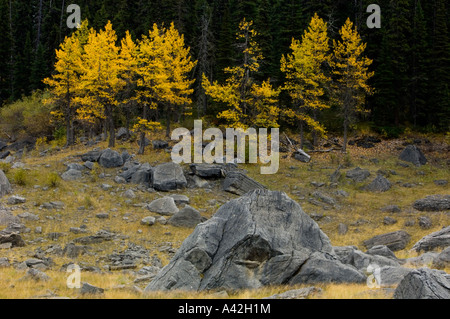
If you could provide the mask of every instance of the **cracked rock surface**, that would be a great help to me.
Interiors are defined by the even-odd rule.
[[[221,207],[211,219],[198,225],[193,232],[184,242],[168,265],[162,269],[151,283],[147,286],[146,291],[181,289],[185,290],[236,289],[256,288],[267,285],[278,284],[292,284],[336,281],[341,282],[363,282],[367,277],[350,265],[343,265],[335,255],[329,239],[309,216],[305,214],[299,204],[288,197],[285,193],[259,189],[248,193],[241,197],[230,201]]]

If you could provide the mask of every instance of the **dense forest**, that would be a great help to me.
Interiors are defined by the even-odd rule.
[[[257,75],[260,81],[270,78],[272,87],[281,87],[285,81],[285,75],[281,70],[281,57],[288,54],[293,37],[299,40],[316,12],[327,24],[328,34],[332,39],[336,39],[347,18],[351,18],[367,47],[364,54],[374,61],[370,68],[375,74],[369,81],[374,93],[365,100],[365,108],[371,112],[361,114],[363,122],[370,124],[371,128],[389,136],[399,134],[404,127],[429,132],[444,132],[449,130],[450,116],[450,60],[449,5],[446,0],[380,0],[376,2],[381,8],[381,28],[369,29],[365,21],[369,15],[365,8],[374,1],[361,0],[191,0],[80,0],[76,2],[81,8],[82,19],[88,19],[90,27],[101,30],[110,20],[119,39],[124,38],[128,29],[133,39],[139,39],[150,31],[154,23],[169,26],[172,21],[177,30],[182,34],[194,60],[199,61],[189,75],[194,80],[192,97],[194,114],[200,116],[217,114],[217,110],[212,100],[201,93],[200,81],[203,73],[212,81],[224,82],[225,76],[224,69],[234,65],[239,58],[240,51],[236,43],[236,35],[241,20],[253,21],[253,27],[258,33],[256,40],[264,57]],[[0,105],[5,105],[47,87],[42,80],[52,74],[56,58],[55,50],[73,31],[66,26],[68,1],[62,0],[0,0]],[[328,130],[340,132],[342,127],[336,119],[341,114],[333,107],[320,113],[321,120]],[[281,93],[279,104],[287,103],[288,99]]]

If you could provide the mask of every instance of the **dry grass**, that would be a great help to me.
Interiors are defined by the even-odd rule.
[[[318,223],[322,230],[329,236],[333,246],[355,245],[364,251],[363,241],[375,235],[403,229],[411,235],[411,241],[405,250],[396,253],[401,259],[416,256],[408,251],[416,241],[428,234],[450,224],[449,213],[421,213],[412,209],[412,202],[431,194],[445,194],[449,191],[444,187],[435,185],[433,181],[437,179],[448,179],[448,166],[444,163],[449,156],[438,152],[430,152],[426,155],[433,158],[432,164],[419,168],[404,168],[397,165],[397,142],[384,142],[373,149],[365,150],[349,147],[350,157],[335,153],[315,154],[311,164],[304,164],[289,158],[281,159],[279,172],[275,175],[260,175],[258,165],[243,165],[249,175],[273,190],[284,191],[293,199],[299,202],[305,212],[320,214],[324,216]],[[170,242],[175,250],[193,230],[158,224],[150,227],[140,225],[140,219],[153,214],[135,204],[146,203],[167,194],[155,192],[150,193],[145,190],[135,190],[137,197],[129,202],[120,195],[133,185],[116,185],[113,180],[118,170],[97,167],[93,173],[77,183],[55,179],[54,174],[65,171],[65,163],[77,162],[80,155],[93,148],[77,146],[43,157],[30,156],[22,160],[26,166],[26,184],[14,186],[14,194],[26,197],[26,204],[17,206],[14,215],[26,211],[39,215],[40,221],[27,221],[26,225],[32,230],[23,236],[28,243],[26,247],[0,251],[0,257],[8,257],[11,262],[20,262],[31,257],[36,248],[45,248],[56,243],[62,247],[79,236],[69,232],[69,228],[86,224],[90,235],[101,229],[107,229],[128,236],[110,243],[92,245],[91,252],[102,256],[123,250],[131,243],[141,245],[160,258],[165,266],[169,261],[171,256],[158,248]],[[25,273],[11,267],[0,269],[0,298],[31,298],[51,293],[72,298],[84,298],[75,290],[68,289],[66,285],[67,273],[59,271],[60,266],[71,261],[66,258],[51,255],[56,265],[46,272],[53,280],[40,284],[30,280],[20,281]],[[102,298],[112,299],[143,298],[159,299],[164,298],[218,298],[210,292],[174,292],[143,295],[132,289],[135,277],[125,271],[99,274],[83,272],[81,280],[106,289]],[[359,185],[355,185],[342,178],[337,189],[329,188],[329,177],[340,163],[350,163],[354,167],[359,166],[371,172],[371,179],[375,177],[378,170],[395,170],[397,174],[388,177],[393,185],[391,190],[380,195],[361,191]],[[365,285],[335,285],[319,285],[324,293],[313,298],[342,299],[389,298],[390,294],[384,290],[371,290]],[[187,189],[177,193],[188,195],[191,201],[190,205],[199,209],[204,217],[210,218],[221,204],[236,196],[215,190]],[[318,191],[332,195],[338,188],[349,193],[348,198],[339,198],[337,206],[326,208],[312,204],[309,199],[316,188],[311,185],[312,181],[325,183]],[[281,286],[241,291],[230,294],[230,298],[261,298],[299,287]],[[144,155],[135,157],[141,162],[149,162],[152,166],[170,161],[170,154],[163,151],[153,151],[150,146]],[[431,217],[433,225],[431,229],[423,230],[417,224],[417,217],[425,215]],[[65,203],[64,209],[56,210],[39,209],[40,205],[52,201],[61,201]],[[103,267],[93,255],[82,255],[77,262]],[[116,149],[120,151],[125,150],[132,154],[137,152],[137,144],[119,143]],[[402,208],[401,213],[391,214],[381,212],[381,208],[394,203]],[[61,232],[65,235],[56,242],[49,240],[45,235],[52,232]],[[347,234],[339,236],[337,229],[340,222],[350,226]],[[397,219],[397,224],[383,225],[383,218],[388,215]],[[108,211],[110,218],[105,220],[96,218],[96,214]],[[416,226],[405,227],[404,223],[411,219],[416,221]],[[420,185],[414,188],[400,187],[405,182]],[[8,168],[7,175],[12,181],[16,170]],[[112,190],[104,191],[100,186],[104,183],[112,185]],[[35,234],[34,229],[38,226],[43,227],[43,234]],[[206,202],[213,198],[217,199],[217,205],[211,205]],[[370,158],[378,158],[379,164],[371,163]],[[104,179],[98,178],[101,173],[111,175]],[[106,148],[106,143],[101,143],[95,147]],[[354,224],[357,220],[365,220],[367,223]],[[84,206],[85,210],[79,210],[79,206]]]

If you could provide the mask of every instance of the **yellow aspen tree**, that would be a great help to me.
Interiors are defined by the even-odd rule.
[[[120,105],[125,113],[127,134],[129,134],[131,110],[137,103],[137,83],[136,83],[138,75],[138,59],[139,47],[133,40],[129,31],[126,31],[125,37],[121,40],[121,44],[119,56],[120,62],[122,65],[122,72],[120,76],[126,83],[124,88],[121,93],[120,91],[119,98]]]
[[[117,40],[117,36],[112,27],[111,22],[108,22],[104,29],[97,32],[91,28],[87,43],[84,48],[82,68],[82,73],[80,81],[81,87],[84,93],[82,100],[84,100],[83,106],[88,108],[102,106],[104,115],[109,132],[109,147],[115,147],[115,135],[113,115],[114,109],[119,104],[117,96],[126,84],[124,80],[120,78],[123,68],[119,55],[119,48],[116,44]],[[96,104],[91,102],[96,100]]]
[[[260,84],[255,82],[254,75],[258,72],[263,56],[256,40],[258,34],[253,28],[253,22],[243,19],[240,23],[238,32],[236,38],[239,42],[242,53],[242,63],[237,66],[225,68],[224,72],[229,75],[224,84],[219,84],[216,80],[212,83],[204,74],[202,78],[202,84],[206,95],[210,96],[214,101],[226,104],[228,108],[218,114],[217,118],[225,120],[230,127],[246,129],[251,126],[270,127],[279,127],[278,122],[280,110],[277,105],[278,101],[279,90],[274,89],[270,83],[270,79]]]
[[[56,117],[60,117],[64,118],[66,129],[66,146],[73,145],[75,141],[74,134],[74,120],[77,109],[76,97],[80,89],[79,85],[81,69],[80,68],[83,49],[82,46],[82,36],[88,28],[87,19],[71,37],[66,37],[64,41],[56,51],[55,73],[42,81],[50,87],[51,98],[46,101],[48,103],[53,103],[58,107],[51,113]]]
[[[139,65],[138,72],[140,77],[138,83],[139,99],[144,103],[144,112],[146,112],[146,108],[154,109],[158,106],[161,107],[166,118],[166,136],[170,137],[170,123],[174,113],[179,108],[192,102],[190,96],[193,92],[192,85],[196,80],[189,80],[189,74],[195,66],[197,62],[192,60],[190,54],[190,48],[185,45],[184,36],[179,33],[172,22],[169,28],[162,26],[160,29],[155,23],[149,34],[143,37],[139,44]]]
[[[344,140],[342,152],[346,152],[348,131],[348,127],[355,113],[360,112],[364,112],[365,99],[367,94],[372,94],[373,90],[367,83],[370,78],[374,75],[374,72],[369,72],[369,67],[373,61],[363,55],[367,45],[363,43],[355,25],[355,28],[349,18],[339,32],[341,40],[337,41],[333,41],[334,50],[332,62],[333,73],[336,78],[334,88],[335,96],[339,105],[342,110],[344,121]]]
[[[291,46],[292,53],[282,57],[281,62],[281,71],[285,73],[286,77],[286,82],[283,88],[288,92],[293,102],[293,109],[286,110],[285,114],[288,118],[299,121],[300,129],[301,148],[303,148],[304,140],[304,123],[308,126],[315,132],[323,136],[326,134],[324,126],[316,120],[315,116],[311,117],[310,113],[317,114],[317,111],[331,107],[324,98],[325,94],[330,82],[330,77],[325,74],[323,67],[325,63],[330,62],[330,55],[329,39],[327,31],[327,23],[316,14],[313,17],[308,28],[304,33],[301,41],[293,39]]]

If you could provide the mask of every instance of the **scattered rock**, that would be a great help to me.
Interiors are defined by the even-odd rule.
[[[330,178],[330,182],[333,183],[337,183],[340,179],[342,175],[341,170],[340,172],[341,166],[340,166],[331,174]]]
[[[161,198],[153,201],[148,205],[147,204],[147,209],[151,211],[152,212],[157,213],[161,215],[169,216],[173,215],[179,211],[179,210],[176,205],[174,199],[171,197],[166,196],[166,197]]]
[[[419,226],[423,229],[428,229],[432,227],[432,221],[430,217],[426,216],[422,216],[418,218],[418,222]]]
[[[413,208],[420,211],[434,212],[450,210],[450,195],[431,195],[422,199],[415,201],[413,205]]]
[[[384,234],[375,236],[363,242],[364,246],[368,249],[378,245],[384,245],[393,251],[398,251],[404,249],[409,242],[412,237],[406,232],[402,230]]]
[[[0,170],[0,198],[12,192],[12,188],[10,183],[8,179],[2,170]]]
[[[69,169],[68,171],[64,172],[61,176],[61,178],[65,181],[75,181],[80,179],[83,177],[81,171],[73,169]]]
[[[31,221],[38,221],[39,219],[40,218],[36,215],[28,212],[23,212],[25,213],[22,213],[18,215],[17,216],[22,219],[24,220]]]
[[[157,140],[156,140],[152,142],[153,148],[156,149],[165,149],[169,147],[169,143],[165,141]]]
[[[262,299],[307,299],[313,296],[319,295],[323,292],[321,288],[313,287],[305,287],[307,288],[302,288],[294,290],[290,290],[279,294],[276,294]]]
[[[136,196],[133,190],[129,189],[123,193],[123,197],[130,199],[132,199],[136,198]]]
[[[313,193],[312,196],[325,203],[332,206],[336,205],[336,200],[333,198],[320,192],[317,191]]]
[[[340,223],[338,226],[338,233],[339,235],[343,235],[347,234],[348,230],[348,226],[346,224]]]
[[[48,281],[51,279],[48,275],[41,271],[35,268],[32,268],[28,269],[26,274],[25,276],[21,278],[21,280],[25,280],[30,279],[37,281]]]
[[[299,150],[293,154],[295,159],[301,162],[305,163],[309,163],[311,159],[311,156],[310,156],[304,152],[300,150]]]
[[[99,230],[95,235],[77,238],[73,241],[84,245],[96,244],[101,243],[106,241],[110,241],[117,237],[117,234],[110,232],[106,230]]]
[[[150,226],[154,225],[156,221],[156,218],[151,216],[150,216],[143,218],[140,223],[141,225],[145,225]]]
[[[98,162],[99,159],[102,154],[102,151],[100,150],[94,150],[82,155],[81,158],[83,162]]]
[[[391,287],[396,285],[400,283],[406,275],[407,276],[411,271],[412,273],[413,269],[401,267],[384,266],[380,268],[379,273],[379,278],[380,280],[379,285],[382,287]]]
[[[176,205],[187,204],[189,204],[190,200],[187,196],[183,195],[175,194],[170,195],[168,196],[173,198]]]
[[[94,286],[88,283],[83,283],[81,288],[80,293],[83,295],[87,294],[94,295],[104,294],[104,289]]]
[[[384,256],[378,255],[373,255],[364,253],[353,246],[346,246],[342,247],[334,247],[334,251],[338,257],[338,258],[343,264],[350,265],[361,271],[366,271],[368,266],[371,265],[386,266],[399,267],[400,265],[396,260]]]
[[[439,248],[445,248],[450,246],[450,226],[449,226],[430,234],[424,237],[417,242],[411,249],[418,252],[423,251],[427,252]]]
[[[18,247],[24,247],[25,243],[21,236],[17,233],[8,233],[3,230],[4,231],[0,231],[0,246],[2,245],[5,247],[11,248]]]
[[[12,215],[11,212],[10,212],[6,210],[1,210],[0,208],[0,226],[7,226],[12,223],[20,223],[20,221],[19,217]]]
[[[22,204],[26,202],[26,199],[23,197],[15,195],[12,196],[7,199],[7,204],[11,205],[15,205]]]
[[[241,196],[251,191],[258,189],[266,189],[263,185],[239,171],[232,171],[228,172],[222,186],[224,191],[225,191]]]
[[[110,216],[109,213],[98,213],[97,215],[96,213],[96,218],[101,219],[109,219]]]
[[[420,269],[414,270],[407,274],[399,284],[395,291],[394,296],[395,299],[450,299],[450,281],[445,277],[445,273],[438,270],[434,270],[427,268],[422,268]]]
[[[202,222],[202,217],[200,213],[195,209],[192,207],[188,205],[186,205],[186,206],[176,213],[168,220],[168,224],[178,227],[182,227],[193,228],[198,224]]]
[[[442,269],[449,267],[450,267],[450,247],[449,247],[444,250],[435,258],[434,258],[432,266],[433,268]]]
[[[402,152],[399,157],[400,160],[412,163],[413,165],[420,166],[424,165],[428,162],[426,158],[422,152],[417,146],[413,145],[408,145]]]
[[[105,149],[102,153],[98,160],[99,165],[105,168],[113,168],[120,167],[124,164],[122,156],[116,151],[109,149]]]
[[[448,181],[446,180],[435,180],[434,183],[436,186],[446,186],[448,185]]]
[[[397,223],[397,220],[391,217],[387,216],[385,218],[384,216],[383,223],[385,225],[392,225]]]
[[[391,184],[388,179],[381,175],[378,175],[371,183],[364,187],[363,188],[364,190],[372,192],[385,192],[391,189]]]
[[[358,183],[362,182],[367,179],[370,175],[370,173],[369,171],[365,169],[361,169],[360,167],[355,167],[357,168],[347,171],[346,176],[346,178],[350,179],[355,182]]]
[[[225,177],[226,173],[226,169],[224,165],[222,164],[191,164],[190,167],[191,170],[196,176],[204,178],[213,178],[211,179]]]
[[[153,173],[153,186],[156,190],[163,191],[168,191],[187,187],[187,181],[184,175],[182,167],[175,163],[171,162],[155,166]]]
[[[400,207],[396,205],[389,205],[384,207],[380,210],[387,213],[400,213],[401,211]]]
[[[75,243],[70,243],[68,244],[67,244],[63,251],[63,255],[73,259],[77,258],[81,255],[87,252],[87,250],[85,246],[80,246],[73,244]]]
[[[432,252],[426,252],[421,255],[416,257],[407,258],[405,261],[405,265],[406,265],[418,268],[423,267],[431,267],[434,261],[440,253]]]
[[[121,140],[128,139],[126,138],[130,135],[128,131],[125,127],[121,127],[117,130],[116,137],[119,140]]]

